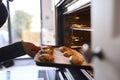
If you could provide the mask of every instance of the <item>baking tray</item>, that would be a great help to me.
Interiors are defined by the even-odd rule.
[[[60,52],[59,49],[54,49],[54,56],[53,54],[54,58],[54,63],[46,62],[39,62],[41,61],[37,60],[37,57],[34,58],[37,66],[43,66],[50,67],[63,68],[69,68],[76,69],[77,68],[82,69],[93,70],[92,66],[88,64],[88,66],[85,62],[85,65],[74,65],[69,62],[69,58],[62,55],[64,54]],[[39,54],[35,54],[38,55],[39,57]]]
[[[59,68],[68,68],[77,69],[81,69],[92,70],[94,69],[90,66],[81,66],[69,64],[65,64],[57,63],[45,63],[36,61],[36,65],[39,66],[54,67]]]

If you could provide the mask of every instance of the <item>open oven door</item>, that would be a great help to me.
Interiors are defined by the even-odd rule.
[[[94,52],[97,48],[97,50],[101,50],[104,55],[104,58],[100,59],[96,57],[93,57],[93,64],[95,75],[95,80],[120,80],[120,61],[119,63],[120,59],[120,0],[93,0],[92,3],[92,21],[92,26],[94,30],[92,34],[92,49]]]

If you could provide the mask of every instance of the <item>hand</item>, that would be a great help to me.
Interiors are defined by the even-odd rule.
[[[34,58],[35,54],[40,50],[40,47],[37,46],[32,43],[28,42],[23,42],[22,45],[23,43],[23,47],[26,53],[33,58]]]

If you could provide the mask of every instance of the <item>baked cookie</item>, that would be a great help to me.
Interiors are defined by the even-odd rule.
[[[39,52],[39,54],[46,54],[53,55],[54,51],[54,47],[53,49],[52,46],[44,46],[44,48],[43,46]]]
[[[84,57],[80,54],[76,54],[78,55],[72,55],[70,58],[70,62],[75,65],[82,65],[84,61]]]
[[[45,50],[49,49],[53,51],[55,49],[53,47],[48,45],[49,46],[45,46],[41,48]]]
[[[71,50],[69,47],[63,46],[58,49],[63,53],[66,51]]]
[[[67,51],[66,51],[62,54],[66,57],[69,57],[73,55],[75,53],[73,51],[69,50]]]
[[[54,57],[48,54],[41,54],[38,59],[42,62],[54,62]]]

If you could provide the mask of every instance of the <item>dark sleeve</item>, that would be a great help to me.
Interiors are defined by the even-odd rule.
[[[2,2],[2,1],[3,0],[0,0],[0,6]]]
[[[4,61],[18,57],[26,54],[23,48],[22,43],[23,42],[17,42],[15,43],[10,45],[0,48],[0,62]]]

